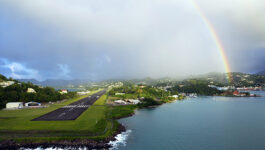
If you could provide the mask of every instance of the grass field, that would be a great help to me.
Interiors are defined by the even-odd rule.
[[[29,140],[31,142],[49,141],[54,140],[83,138],[90,139],[103,139],[114,133],[118,125],[118,122],[113,120],[113,118],[119,118],[123,116],[126,116],[134,111],[135,107],[133,106],[124,106],[110,107],[105,105],[107,97],[106,94],[101,97],[79,117],[75,120],[65,121],[30,121],[30,120],[54,110],[63,106],[84,98],[85,96],[80,97],[69,100],[59,104],[55,104],[47,108],[32,109],[12,110],[0,110],[0,140],[12,139],[18,141],[25,141]]]

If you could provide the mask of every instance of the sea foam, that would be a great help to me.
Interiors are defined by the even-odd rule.
[[[111,140],[108,144],[112,146],[109,150],[115,150],[119,148],[120,146],[124,146],[125,148],[126,144],[126,141],[128,137],[132,131],[130,130],[126,130],[128,131],[122,132],[122,133],[115,136],[115,139],[117,140],[112,141]]]

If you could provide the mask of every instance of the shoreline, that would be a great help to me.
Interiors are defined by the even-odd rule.
[[[28,148],[32,149],[41,148],[47,148],[54,147],[66,149],[75,149],[87,147],[85,148],[90,149],[108,149],[112,147],[109,143],[111,141],[115,141],[116,139],[115,137],[119,134],[126,131],[126,127],[119,123],[118,122],[118,126],[115,132],[110,136],[104,139],[95,140],[87,139],[64,140],[53,141],[49,142],[17,142],[13,140],[8,140],[0,141],[0,149],[16,150],[22,148]],[[112,118],[113,121],[117,121],[119,119],[130,117],[134,115],[137,108],[135,108],[135,110],[131,113],[123,116]]]
[[[66,149],[75,149],[87,147],[85,148],[90,149],[106,149],[111,148],[111,145],[107,144],[111,141],[113,141],[117,139],[115,137],[119,134],[126,131],[126,128],[121,124],[120,123],[117,129],[114,134],[109,137],[105,139],[97,140],[84,139],[68,140],[63,140],[48,142],[18,142],[11,140],[0,141],[0,149],[3,149],[14,150],[22,148],[29,148],[33,149],[38,148],[47,148],[54,147]]]
[[[108,149],[112,147],[109,143],[111,141],[115,141],[116,139],[115,137],[119,134],[126,131],[126,127],[120,123],[118,121],[118,126],[116,130],[113,134],[108,137],[104,139],[95,140],[87,139],[64,140],[59,140],[48,142],[35,142],[29,141],[31,142],[22,141],[24,142],[19,142],[12,140],[13,139],[9,140],[0,141],[0,149],[17,150],[15,149],[26,148],[34,149],[39,148],[49,148],[54,147],[66,149],[76,149],[80,148],[95,149]],[[112,121],[116,121],[119,119],[130,117],[134,115],[136,110],[139,109],[157,107],[157,105],[152,105],[154,106],[142,107],[143,108],[135,107],[135,108],[132,113],[130,113],[126,115],[113,118],[112,117]],[[166,102],[169,103],[174,101],[169,101],[171,102]],[[162,103],[161,105],[165,104],[166,103]]]

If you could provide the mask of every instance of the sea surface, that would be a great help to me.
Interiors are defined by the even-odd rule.
[[[137,110],[135,115],[131,117],[119,120],[119,122],[127,127],[127,131],[117,136],[117,141],[112,142],[113,148],[111,149],[128,150],[201,150],[265,150],[265,92],[254,92],[264,97],[205,97],[189,98],[184,100],[166,104],[155,108],[143,109]]]

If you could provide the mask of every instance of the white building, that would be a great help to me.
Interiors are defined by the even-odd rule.
[[[134,99],[136,100],[131,99],[129,100],[128,101],[133,104],[136,104],[140,103],[140,100]]]
[[[27,91],[27,93],[36,93],[36,91],[32,88],[28,88]]]
[[[178,97],[178,95],[172,95],[173,98],[177,99]]]
[[[2,81],[4,82],[0,82],[0,86],[4,88],[14,84],[16,82],[12,81]]]
[[[65,89],[62,89],[60,92],[60,94],[67,94],[69,92]]]
[[[115,100],[114,102],[118,104],[128,104],[123,100]]]
[[[77,92],[78,95],[86,95],[90,93],[90,91],[80,91],[82,92]]]
[[[35,102],[27,102],[26,104],[25,102],[25,107],[36,107],[41,106],[41,103]]]
[[[6,109],[18,109],[23,108],[23,102],[10,102],[6,104]]]
[[[179,95],[184,96],[186,96],[186,93],[179,93]]]
[[[125,93],[115,93],[115,95],[125,95]]]

